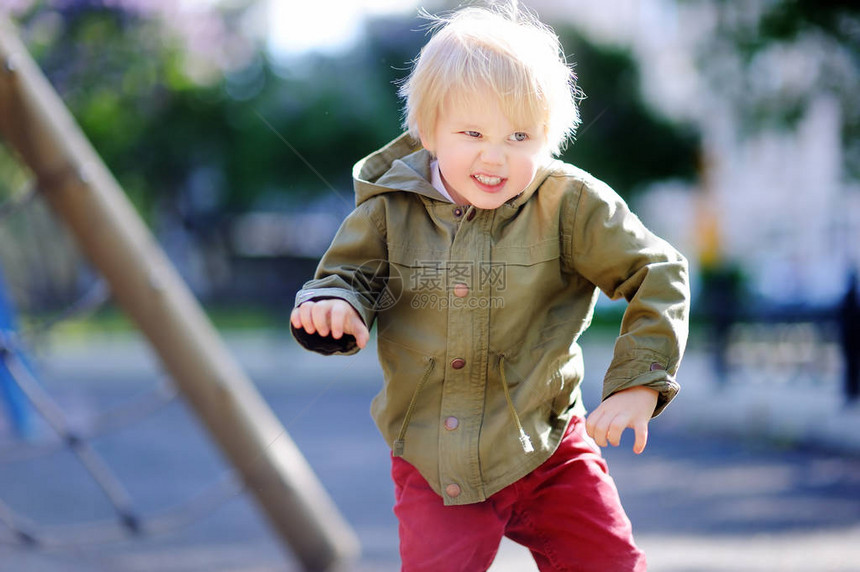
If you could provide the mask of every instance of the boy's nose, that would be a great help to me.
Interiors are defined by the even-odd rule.
[[[481,158],[484,163],[494,165],[499,165],[503,163],[504,159],[504,153],[497,145],[488,145],[482,149]]]

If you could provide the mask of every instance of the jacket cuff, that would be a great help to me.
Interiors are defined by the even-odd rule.
[[[666,370],[665,359],[655,358],[645,362],[641,358],[625,363],[620,367],[608,370],[604,383],[603,396],[604,400],[617,392],[639,386],[646,387],[657,391],[659,395],[652,418],[658,416],[675,397],[680,390],[680,386],[673,376]]]

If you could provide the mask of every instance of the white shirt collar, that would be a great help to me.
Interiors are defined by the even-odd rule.
[[[453,199],[447,191],[441,178],[441,174],[438,165],[438,160],[435,159],[430,162],[431,182],[432,186],[444,197],[450,202],[454,203]]]

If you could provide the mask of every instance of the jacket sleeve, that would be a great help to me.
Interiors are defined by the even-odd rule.
[[[360,205],[345,219],[317,268],[313,279],[305,283],[296,296],[295,308],[305,302],[335,298],[344,300],[356,310],[369,330],[376,316],[376,309],[384,293],[388,274],[387,247],[385,238],[384,217],[380,211],[384,207],[380,199],[370,199]],[[355,353],[359,350],[354,336],[344,335],[339,341],[331,337],[311,334],[291,326],[292,335],[305,348],[326,355],[347,355]]]
[[[615,192],[602,182],[592,178],[587,178],[579,184],[579,193],[572,193],[574,211],[567,249],[574,269],[599,288],[612,300],[625,298],[628,304],[623,317],[620,334],[616,341],[613,358],[604,379],[603,399],[621,390],[637,386],[647,386],[660,393],[654,415],[658,415],[680,390],[675,377],[687,341],[690,300],[687,261],[677,250],[648,230]]]

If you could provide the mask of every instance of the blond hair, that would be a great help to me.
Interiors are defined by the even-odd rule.
[[[435,32],[413,63],[412,71],[399,88],[400,95],[405,101],[404,126],[417,140],[422,133],[431,140],[439,111],[448,95],[463,97],[488,89],[497,95],[503,112],[515,124],[537,124],[543,126],[549,151],[556,156],[572,136],[580,121],[577,103],[580,94],[575,84],[575,74],[567,64],[558,38],[554,32],[531,14],[519,9],[514,1],[506,9],[467,7],[445,16],[422,15],[431,20],[430,30]]]

